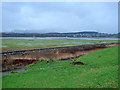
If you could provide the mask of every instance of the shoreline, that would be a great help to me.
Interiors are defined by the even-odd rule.
[[[78,39],[83,40],[88,40],[86,39],[90,40],[94,39],[93,40],[95,39],[96,40],[101,40],[99,39],[104,40],[105,39],[110,40],[111,39],[116,40],[120,40],[120,38],[112,37],[0,37],[0,39],[44,39],[57,40],[73,40],[71,39],[76,40],[76,39],[80,40]]]

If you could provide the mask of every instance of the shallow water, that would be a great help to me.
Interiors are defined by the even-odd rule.
[[[30,43],[17,43],[17,45],[21,45],[28,46],[33,44]]]
[[[27,43],[27,45],[33,45],[31,43]]]
[[[25,43],[17,43],[17,45],[25,45]]]
[[[0,46],[1,47],[9,47],[7,46]]]
[[[13,73],[17,73],[26,71],[27,70],[29,69],[17,69],[19,70],[10,71],[2,72],[3,77],[5,75],[7,75]],[[0,74],[1,74],[1,73],[0,72]]]
[[[57,40],[118,40],[118,38],[80,38],[66,37],[35,37],[37,38],[31,37],[0,37],[0,39],[44,39]]]
[[[0,73],[0,75],[5,76],[3,75],[7,75],[13,73],[17,73],[27,71],[29,69],[17,69],[19,70],[8,71]],[[43,68],[37,68],[35,69],[40,69],[51,68],[53,66],[51,65]],[[54,66],[54,68],[59,67],[64,67],[62,66]]]
[[[79,42],[71,42],[74,44],[81,45],[83,43]]]

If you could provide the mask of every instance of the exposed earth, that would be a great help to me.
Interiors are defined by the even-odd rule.
[[[94,51],[103,49],[112,47],[120,45],[120,44],[115,44],[107,45],[99,44],[97,45],[85,45],[81,47],[72,47],[61,50],[48,51],[40,52],[32,52],[28,51],[26,54],[22,55],[16,55],[2,56],[2,71],[9,71],[9,70],[23,67],[36,62],[36,61],[49,60],[71,60],[73,61],[83,55],[85,55],[91,52],[95,52]],[[73,65],[84,65],[84,63],[80,62],[77,62],[73,63]]]

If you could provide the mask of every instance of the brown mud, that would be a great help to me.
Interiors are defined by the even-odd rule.
[[[85,55],[91,52],[95,52],[94,51],[103,49],[115,46],[119,45],[118,44],[106,45],[100,44],[96,44],[98,45],[86,45],[79,47],[75,46],[77,47],[72,47],[66,48],[62,50],[55,50],[40,52],[35,52],[27,51],[27,53],[23,55],[16,55],[2,56],[2,71],[7,71],[12,69],[19,68],[23,67],[36,62],[36,61],[49,60],[74,60],[78,58],[83,55]],[[78,64],[80,64],[79,62]]]
[[[84,65],[84,63],[80,62],[74,62],[71,64],[76,65]]]

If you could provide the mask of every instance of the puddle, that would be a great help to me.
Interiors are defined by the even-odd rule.
[[[93,44],[95,43],[86,42],[86,44]]]
[[[51,68],[52,65],[42,68],[36,68],[39,69]],[[62,66],[53,66],[52,68],[60,67],[64,67]]]
[[[74,44],[81,45],[81,42],[71,42]]]
[[[17,45],[25,45],[27,43],[17,43]]]
[[[7,46],[0,46],[1,47],[9,47]]]
[[[27,45],[33,45],[31,43],[27,43]]]
[[[71,42],[74,44],[79,45],[88,44],[92,44],[94,43],[86,42]]]
[[[17,45],[26,45],[24,46],[33,45],[30,43],[17,43]]]
[[[108,42],[104,42],[102,43],[106,43]]]
[[[67,42],[65,43],[61,43],[64,44],[71,44]]]
[[[13,73],[17,73],[27,71],[29,69],[20,69],[18,70],[8,71],[0,73],[0,75],[5,76],[3,75],[7,75]],[[52,65],[48,66],[44,68],[37,68],[35,69],[40,69],[51,68]],[[59,67],[64,67],[62,66],[55,66],[52,68]]]
[[[52,68],[59,67],[64,67],[62,66],[55,66]],[[52,65],[48,66],[46,67],[49,68],[52,66]]]
[[[17,73],[27,71],[29,69],[20,69],[18,70],[10,71],[2,72],[2,76],[7,75],[13,73]],[[1,74],[1,73],[0,72],[0,74]]]
[[[35,45],[45,45],[47,44],[41,43],[35,43]]]

